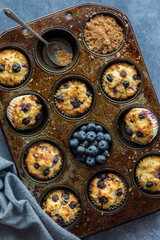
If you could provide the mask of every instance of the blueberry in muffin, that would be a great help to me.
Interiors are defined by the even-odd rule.
[[[75,195],[71,192],[67,190],[66,190],[59,189],[51,191],[45,198],[45,200],[43,203],[43,210],[56,222],[60,225],[63,226],[67,225],[71,223],[71,221],[74,221],[78,215],[81,209],[79,201]]]
[[[102,84],[104,91],[110,98],[120,100],[125,100],[130,98],[136,94],[138,90],[141,83],[141,81],[139,77],[136,69],[134,66],[127,63],[115,63],[117,64],[113,64],[108,68],[104,71],[104,74],[102,80]]]
[[[29,148],[25,159],[25,163],[28,170],[31,175],[34,176],[39,179],[48,179],[53,177],[59,173],[57,172],[60,172],[62,164],[62,157],[59,149],[55,146],[47,142],[38,142]]]
[[[11,100],[7,109],[7,116],[9,120],[13,126],[15,128],[18,130],[24,130],[32,128],[35,126],[42,116],[43,107],[42,106],[38,98],[34,95],[22,95],[24,96],[19,96]]]
[[[6,86],[15,86],[19,84],[24,80],[26,75],[27,75],[29,68],[27,60],[25,56],[20,52],[16,50],[12,49],[7,49],[0,52],[0,83]]]

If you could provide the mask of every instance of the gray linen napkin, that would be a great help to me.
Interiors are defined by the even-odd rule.
[[[30,193],[17,176],[17,174],[14,163],[5,159],[0,156],[0,240],[62,240],[77,240],[79,239],[67,231],[62,228],[48,217],[37,203]]]

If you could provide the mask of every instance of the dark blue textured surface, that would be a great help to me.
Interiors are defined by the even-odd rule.
[[[160,100],[160,89],[159,85],[160,71],[160,6],[160,0],[100,0],[95,2],[113,6],[118,8],[124,12],[130,20],[135,33],[139,44],[150,75],[157,94]],[[40,0],[29,1],[15,0],[17,1],[9,0],[0,0],[0,33],[1,33],[11,27],[16,26],[16,23],[6,17],[3,12],[3,7],[8,7],[15,11],[17,15],[21,17],[25,21],[29,21],[47,14],[81,3],[85,2],[87,1],[79,0],[72,1],[66,0],[57,1],[59,0],[48,0],[38,1]],[[124,239],[122,240],[143,240],[141,239],[150,240],[160,240],[160,214],[158,211],[157,213],[132,222],[103,232],[90,237],[86,238],[86,240],[109,240],[113,239],[118,240]],[[6,158],[11,159],[11,158],[2,133],[0,129],[0,155]]]

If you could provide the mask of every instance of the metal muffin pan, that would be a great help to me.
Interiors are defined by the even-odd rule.
[[[107,100],[99,89],[99,80],[97,80],[98,74],[103,65],[112,59],[125,58],[130,59],[137,64],[143,73],[144,79],[144,85],[139,93],[136,97],[125,103],[125,107],[129,107],[130,105],[139,104],[149,108],[160,118],[159,104],[150,78],[135,36],[128,18],[119,10],[105,5],[86,3],[57,12],[30,22],[29,25],[42,35],[54,28],[60,28],[67,29],[69,33],[73,33],[76,39],[76,43],[80,46],[80,50],[74,63],[70,68],[55,73],[47,69],[38,62],[35,55],[41,53],[35,52],[39,42],[29,33],[24,33],[22,27],[17,27],[7,31],[1,35],[1,45],[13,43],[25,49],[29,54],[33,56],[35,62],[32,77],[26,84],[17,89],[12,89],[12,91],[6,91],[6,89],[0,89],[0,105],[1,109],[0,113],[1,125],[19,173],[21,179],[34,197],[38,200],[41,195],[49,188],[59,185],[64,185],[75,189],[81,197],[84,208],[81,220],[69,230],[79,237],[84,237],[89,235],[154,212],[160,209],[160,197],[151,198],[143,195],[137,191],[132,179],[133,166],[137,158],[143,154],[153,151],[159,151],[160,147],[160,136],[158,135],[153,143],[144,149],[137,150],[137,148],[128,148],[122,144],[116,136],[115,125],[116,118],[120,112],[124,110],[124,105]],[[102,165],[91,168],[85,168],[77,164],[70,155],[68,148],[68,139],[69,135],[78,124],[82,124],[85,121],[95,121],[106,126],[112,137],[113,146],[112,153],[109,159]],[[79,74],[90,80],[96,89],[97,101],[95,107],[86,116],[72,121],[59,115],[52,106],[51,95],[52,89],[57,81],[68,74]],[[85,187],[89,176],[98,171],[105,168],[111,168],[120,171],[125,177],[129,186],[130,197],[124,209],[114,214],[107,215],[99,213],[92,209],[86,197]],[[62,175],[53,181],[47,183],[38,183],[27,176],[22,167],[21,156],[26,147],[31,141],[46,137],[58,142],[62,147],[66,153],[67,163]],[[34,135],[18,135],[9,128],[6,122],[6,117],[4,113],[6,105],[11,98],[19,93],[19,88],[21,92],[30,91],[39,94],[45,99],[50,114],[48,124]],[[100,12],[110,12],[122,20],[127,33],[125,39],[124,45],[114,53],[102,56],[98,56],[87,49],[82,40],[82,32],[86,18]],[[48,39],[52,39],[52,35],[48,35]],[[70,12],[70,17],[67,16]]]

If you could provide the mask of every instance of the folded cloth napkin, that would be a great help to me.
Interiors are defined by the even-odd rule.
[[[65,230],[49,218],[43,211],[36,201],[30,193],[17,176],[16,169],[14,163],[5,159],[0,156],[0,240],[62,240],[77,240],[79,239],[72,234]]]

